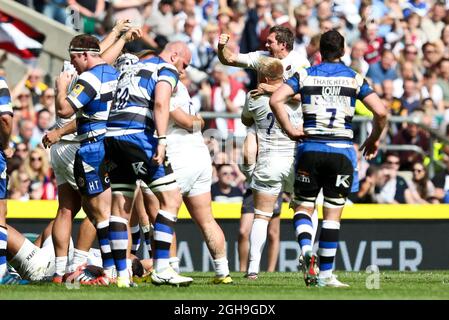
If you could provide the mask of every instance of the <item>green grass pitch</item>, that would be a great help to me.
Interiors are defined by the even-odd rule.
[[[11,299],[55,299],[112,300],[116,299],[125,300],[233,300],[281,300],[334,299],[363,299],[367,300],[376,299],[388,300],[401,299],[449,299],[449,271],[436,271],[402,272],[389,271],[378,274],[379,288],[370,290],[366,288],[367,277],[369,283],[376,284],[373,276],[364,272],[336,272],[340,280],[349,284],[351,288],[306,288],[300,273],[287,272],[261,273],[259,279],[251,281],[243,278],[243,273],[230,273],[234,281],[234,285],[211,285],[212,273],[195,272],[185,274],[194,278],[194,282],[188,287],[155,286],[151,284],[141,284],[136,288],[98,287],[82,286],[78,289],[69,289],[65,286],[48,283],[31,284],[24,286],[0,286],[0,300]]]

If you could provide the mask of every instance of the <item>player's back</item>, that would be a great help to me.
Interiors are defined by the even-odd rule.
[[[258,151],[259,156],[266,156],[270,155],[283,156],[294,156],[296,143],[287,136],[281,128],[269,106],[270,95],[263,95],[252,98],[249,92],[247,96],[247,101],[245,105],[244,112],[250,114],[256,124],[259,153]],[[299,126],[300,116],[297,104],[289,104],[285,106],[290,117]]]
[[[324,63],[302,70],[286,82],[293,87],[293,89],[301,94],[303,116],[304,120],[304,132],[310,136],[315,136],[340,139],[346,139],[350,140],[353,138],[352,123],[352,119],[354,115],[356,99],[363,99],[371,90],[363,76],[341,63]]]
[[[161,71],[165,69],[176,71],[175,67],[167,63],[159,57],[154,57],[144,61],[131,64],[120,73],[117,89],[108,120],[107,127],[107,136],[118,136],[143,132],[148,131],[151,135],[154,130],[154,117],[153,113],[154,103],[154,93],[157,82],[161,79]]]

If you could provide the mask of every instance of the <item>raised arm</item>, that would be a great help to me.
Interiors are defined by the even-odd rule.
[[[239,61],[238,60],[238,54],[235,53],[227,47],[227,44],[229,40],[230,36],[227,34],[221,34],[219,38],[218,47],[218,57],[220,62],[225,65],[246,68],[244,67],[248,67],[247,65]]]
[[[122,51],[122,50],[126,43],[141,38],[142,33],[140,29],[136,29],[132,28],[133,29],[129,29],[126,33],[121,36],[101,54],[101,58],[107,62],[109,64],[114,64],[115,60],[119,57]]]
[[[100,53],[104,52],[118,40],[122,34],[130,29],[131,25],[129,20],[118,20],[115,25],[111,31],[100,43]]]
[[[67,99],[67,89],[73,76],[68,72],[62,72],[56,80],[56,96],[55,103],[56,113],[59,117],[64,118],[68,118],[73,115],[75,111],[70,104]]]

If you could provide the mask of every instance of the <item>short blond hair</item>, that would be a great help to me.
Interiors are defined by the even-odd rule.
[[[278,80],[283,78],[284,69],[281,60],[274,58],[268,57],[264,57],[260,59],[259,65],[259,71],[261,76],[267,78],[271,80]]]

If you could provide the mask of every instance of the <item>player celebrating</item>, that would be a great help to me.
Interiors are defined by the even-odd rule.
[[[184,202],[193,219],[200,228],[213,260],[216,275],[212,283],[219,284],[233,283],[229,273],[228,261],[226,256],[225,237],[222,230],[213,217],[211,207],[212,166],[209,152],[201,133],[201,129],[204,123],[200,115],[195,115],[189,92],[183,83],[179,82],[177,89],[170,102],[170,116],[167,152],[167,156],[172,166],[177,181],[181,188]]]
[[[353,132],[351,128],[356,99],[360,99],[374,114],[373,130],[361,147],[364,156],[369,160],[377,154],[381,132],[386,125],[387,111],[379,98],[373,91],[362,76],[343,64],[340,60],[344,53],[344,39],[337,31],[333,30],[322,34],[320,42],[320,52],[323,60],[321,64],[299,71],[276,91],[270,99],[270,105],[277,119],[287,134],[294,140],[304,138],[304,142],[297,147],[296,164],[295,196],[292,204],[295,210],[294,225],[300,248],[305,259],[306,270],[304,276],[307,285],[345,287],[349,285],[339,282],[332,273],[333,264],[337,249],[341,215],[347,197],[353,186],[358,189],[357,172],[357,159],[352,142]],[[314,209],[317,196],[322,188],[324,199],[323,212],[324,217],[319,242],[319,275],[316,274],[316,255],[312,252],[311,215]],[[304,133],[292,125],[284,106],[289,99],[297,93],[301,94],[304,123]]]
[[[294,155],[296,142],[291,140],[282,130],[276,121],[269,105],[270,94],[252,96],[253,92],[249,92],[242,115],[242,121],[245,125],[250,126],[255,123],[257,132],[259,150],[255,168],[253,172],[250,186],[254,193],[255,211],[256,216],[254,220],[250,238],[250,256],[247,274],[248,279],[256,279],[259,271],[261,255],[265,244],[267,227],[273,215],[273,211],[278,197],[283,188],[288,192],[292,192]],[[280,59],[268,58],[260,59],[259,76],[261,82],[271,86],[280,86],[283,82],[283,67]],[[297,114],[298,104],[295,100],[284,106],[292,120]],[[300,126],[300,120],[297,116],[296,125]]]
[[[259,70],[261,58],[266,57],[273,57],[281,60],[284,71],[284,79],[288,79],[296,72],[302,68],[310,66],[310,64],[308,60],[297,52],[293,50],[294,36],[290,29],[282,26],[273,26],[269,31],[269,35],[266,44],[267,51],[257,51],[246,54],[237,54],[231,51],[226,45],[229,40],[229,35],[225,34],[220,35],[218,46],[218,57],[221,63],[232,66]],[[266,92],[273,92],[276,88],[267,84],[260,84],[259,88]]]
[[[142,179],[155,194],[159,201],[160,207],[154,227],[154,271],[151,276],[154,284],[188,285],[192,282],[191,278],[178,275],[169,265],[169,248],[172,241],[173,229],[181,202],[180,192],[169,163],[165,158],[170,97],[178,82],[178,72],[183,72],[190,62],[191,54],[184,42],[172,42],[167,45],[160,55],[138,63],[138,57],[127,55],[120,56],[117,63],[121,71],[113,106],[107,125],[107,136],[105,143],[107,158],[113,166],[110,173],[113,192],[111,225],[110,226],[113,254],[116,261],[118,275],[117,284],[122,287],[128,287],[130,281],[126,265],[126,253],[128,246],[128,235],[127,228],[137,179]],[[156,130],[159,137],[153,137]]]
[[[229,40],[229,35],[225,34],[220,35],[218,46],[218,57],[223,64],[239,67],[260,70],[261,62],[265,57],[273,57],[281,60],[283,67],[283,79],[287,80],[296,72],[303,68],[310,66],[309,61],[297,52],[293,50],[294,36],[290,29],[282,26],[275,26],[270,29],[266,44],[267,51],[257,51],[246,54],[236,54],[229,49],[226,45]],[[256,158],[257,150],[257,140],[254,133],[255,130],[248,130],[247,136],[244,143],[248,152],[244,155],[249,159]],[[258,86],[257,90],[259,94],[271,94],[278,88],[280,84],[274,85],[262,82]],[[240,234],[239,239],[239,253],[246,254],[248,243],[243,239],[248,239],[248,235]],[[247,192],[243,202],[245,205],[241,208],[248,212],[248,207],[254,207],[254,202],[252,194]],[[247,178],[251,176],[255,166],[246,163],[240,166]],[[268,228],[272,232],[279,230],[280,219],[271,219]],[[242,212],[241,229],[241,233],[251,229],[246,227],[248,214]],[[314,230],[313,235],[315,235],[318,223],[318,216],[316,210],[312,216],[313,228]],[[273,249],[277,246],[271,243],[269,249]],[[267,238],[261,233],[260,235],[265,239]],[[255,213],[254,218],[259,217]],[[269,252],[269,256],[273,256],[273,254]],[[241,260],[247,260],[244,256]],[[298,106],[301,104],[298,99]],[[300,108],[296,108],[300,112]],[[267,233],[266,229],[263,233]]]
[[[57,92],[56,105],[57,115],[62,118],[68,118],[76,112],[76,120],[78,139],[80,143],[80,148],[76,153],[74,165],[74,174],[76,182],[82,196],[86,212],[96,227],[102,255],[103,265],[107,276],[112,278],[112,272],[114,265],[114,260],[112,256],[108,234],[111,205],[110,182],[104,162],[104,150],[103,139],[106,132],[106,121],[108,117],[113,96],[117,83],[118,74],[116,70],[105,62],[100,56],[100,48],[98,40],[92,36],[84,34],[73,37],[69,49],[72,64],[80,75],[72,91],[67,96],[67,87],[71,80],[71,75],[64,71],[56,81]]]
[[[58,190],[58,209],[54,224],[55,226],[52,230],[52,236],[55,249],[56,261],[55,275],[52,282],[58,283],[62,283],[62,277],[66,271],[67,261],[67,250],[72,228],[72,220],[81,208],[81,197],[78,191],[74,176],[74,162],[76,153],[79,148],[79,141],[76,135],[76,115],[74,114],[69,118],[64,118],[56,117],[56,121],[55,128],[45,134],[42,140],[44,146],[51,147],[50,151],[51,155],[51,164],[55,173]],[[107,35],[99,45],[102,51],[118,42],[127,42],[133,39],[133,31],[129,30],[130,26],[129,22],[124,20],[118,20],[111,33]],[[64,62],[64,71],[74,74],[67,89],[70,94],[78,78],[74,66],[68,62]],[[75,251],[75,261],[84,257],[85,253],[77,248]],[[94,233],[87,238],[93,237],[96,231],[92,230]],[[85,240],[79,239],[78,243]],[[86,239],[87,244],[90,239]],[[90,230],[93,228],[84,228]],[[73,264],[71,267],[77,267]]]

